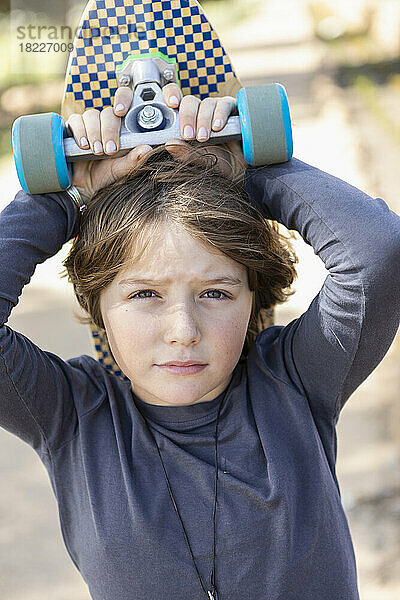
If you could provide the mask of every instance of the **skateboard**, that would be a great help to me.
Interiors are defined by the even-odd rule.
[[[66,132],[65,122],[72,113],[82,113],[89,108],[102,109],[113,104],[117,87],[130,85],[134,92],[131,106],[121,123],[120,150],[115,156],[121,156],[139,144],[160,145],[173,138],[181,138],[177,110],[165,106],[161,88],[169,82],[178,82],[184,95],[191,94],[203,99],[209,96],[236,96],[239,116],[231,116],[222,132],[212,132],[207,145],[242,139],[245,160],[254,166],[284,162],[291,158],[293,150],[289,108],[285,88],[277,83],[243,88],[219,39],[198,2],[193,0],[90,0],[81,17],[68,63],[60,115],[50,113],[18,117],[13,126],[13,149],[18,176],[22,187],[28,193],[42,193],[59,191],[68,187],[72,180],[72,162],[80,160],[98,160],[89,150],[82,150]],[[104,332],[91,324],[91,331],[98,360],[104,367],[123,379],[128,380],[115,362]],[[273,324],[273,311],[264,320],[264,328]]]

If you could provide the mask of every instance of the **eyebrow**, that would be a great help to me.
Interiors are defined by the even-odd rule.
[[[158,281],[146,278],[141,279],[133,278],[129,278],[120,281],[118,285],[121,286],[135,284],[141,284],[160,285],[162,284],[171,283],[171,279],[167,279]],[[224,276],[206,280],[204,280],[199,283],[208,284],[225,284],[233,286],[243,286],[242,280],[232,277]]]

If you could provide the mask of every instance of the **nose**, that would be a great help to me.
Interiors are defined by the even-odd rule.
[[[189,308],[181,308],[168,316],[166,326],[165,333],[166,343],[176,342],[187,345],[200,340],[201,336],[200,330],[197,319],[193,311]]]

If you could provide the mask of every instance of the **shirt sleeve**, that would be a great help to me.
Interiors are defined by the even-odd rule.
[[[272,219],[299,233],[307,244],[312,246],[315,254],[320,257],[329,273],[321,289],[311,303],[307,311],[284,327],[272,327],[263,331],[259,341],[265,362],[306,396],[313,414],[336,421],[347,399],[376,367],[386,354],[394,338],[400,322],[400,279],[398,275],[400,256],[400,219],[381,198],[374,199],[342,180],[294,158],[286,163],[259,168],[248,168],[245,181],[247,192],[265,218]]]
[[[37,265],[58,252],[64,243],[76,235],[77,219],[76,210],[68,194],[29,195],[20,190],[15,198],[0,214],[0,426],[32,446],[38,454],[47,453],[51,449],[74,437],[77,427],[77,416],[73,398],[76,393],[83,394],[88,386],[88,377],[81,365],[83,357],[66,361],[51,353],[42,350],[22,334],[5,325],[13,307],[17,304],[24,285],[28,284]]]

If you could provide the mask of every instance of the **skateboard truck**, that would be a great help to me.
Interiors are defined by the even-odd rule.
[[[140,56],[129,56],[116,72],[117,79],[119,86],[130,87],[133,91],[133,98],[130,108],[122,120],[120,132],[120,149],[118,153],[114,154],[113,158],[125,155],[131,149],[141,144],[146,144],[154,147],[162,145],[172,139],[183,139],[179,127],[179,110],[168,107],[165,103],[162,92],[163,86],[171,82],[179,83],[175,61],[163,56],[160,52]],[[220,132],[212,132],[208,141],[201,144],[208,145],[241,139],[241,125],[239,116],[230,116],[226,125]],[[100,156],[94,155],[91,150],[83,150],[76,143],[73,137],[64,139],[65,156],[72,162],[103,159],[104,155]],[[196,140],[191,140],[192,145],[200,145]]]
[[[158,52],[137,57],[131,55],[120,65],[115,68],[119,86],[130,86],[133,91],[132,103],[121,123],[120,138],[120,150],[111,157],[94,155],[91,149],[85,151],[77,145],[73,137],[68,137],[64,120],[57,113],[48,113],[18,117],[14,123],[12,133],[14,157],[19,180],[23,189],[29,194],[57,192],[66,189],[72,182],[72,170],[71,163],[86,160],[98,160],[123,156],[138,145],[146,144],[154,147],[162,145],[172,139],[182,139],[179,126],[179,110],[166,106],[162,92],[163,86],[170,82],[179,83],[175,60]],[[293,151],[291,121],[285,87],[278,83],[241,88],[237,94],[237,104],[239,116],[230,116],[221,132],[211,132],[207,142],[189,141],[194,145],[211,145],[237,140],[242,140],[244,159],[249,165],[258,166],[287,162],[292,156]]]
[[[177,83],[176,68],[171,68],[170,63],[160,57],[153,57],[139,59],[130,55],[124,62],[116,74],[119,86],[130,87],[133,91],[133,97],[131,105],[121,125],[121,136],[125,130],[134,133],[164,129],[170,130],[177,122],[176,111],[166,106],[162,94],[162,88],[166,83],[173,82]]]

